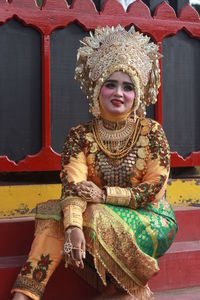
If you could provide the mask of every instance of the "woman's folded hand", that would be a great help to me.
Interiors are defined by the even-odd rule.
[[[88,202],[95,203],[103,203],[105,202],[104,197],[104,191],[101,189],[95,184],[91,181],[82,181],[77,184],[77,189],[76,189],[79,196]]]

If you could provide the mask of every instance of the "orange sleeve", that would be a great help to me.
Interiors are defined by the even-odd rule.
[[[129,207],[135,209],[139,207],[143,207],[147,204],[151,202],[155,202],[161,199],[165,192],[169,174],[170,166],[170,152],[168,143],[163,130],[161,126],[155,121],[151,120],[149,123],[149,130],[148,139],[149,143],[146,149],[148,153],[147,157],[145,161],[146,166],[142,177],[139,183],[126,188],[115,187],[105,187],[106,191],[106,202],[115,205]],[[136,165],[137,168],[137,162]]]
[[[133,208],[142,207],[151,202],[155,202],[162,198],[165,192],[170,170],[170,151],[168,143],[164,132],[161,126],[157,122],[153,121],[153,123],[149,135],[149,156],[146,162],[146,171],[144,175],[140,184],[130,189],[131,195],[130,204],[129,202],[129,207]]]
[[[84,142],[84,129],[81,125],[75,128],[72,128],[64,144],[62,153],[61,158],[61,169],[60,176],[62,184],[62,189],[61,202],[62,208],[64,215],[64,227],[75,226],[82,228],[82,214],[86,208],[86,202],[77,195],[75,190],[75,186],[79,181],[87,180],[88,172],[88,168],[86,162],[86,158],[84,152],[85,143]]]

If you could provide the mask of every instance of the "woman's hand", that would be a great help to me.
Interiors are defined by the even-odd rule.
[[[16,292],[13,297],[12,300],[25,300],[32,299],[22,293],[18,292]]]
[[[78,195],[84,199],[88,202],[95,203],[104,203],[104,196],[103,198],[104,193],[98,186],[91,181],[82,181],[77,184],[77,191]]]
[[[80,228],[76,227],[70,227],[66,230],[65,234],[64,247],[64,254],[67,255],[66,259],[68,263],[76,267],[83,269],[84,267],[83,259],[85,258],[86,252],[86,247],[85,238],[83,232]],[[69,249],[69,253],[66,253],[66,250]],[[71,252],[70,250],[71,248]]]

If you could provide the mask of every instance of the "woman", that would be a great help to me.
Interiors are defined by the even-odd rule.
[[[115,28],[97,28],[94,36],[86,37],[83,41],[84,46],[79,49],[75,78],[81,82],[81,87],[85,92],[90,100],[90,109],[95,118],[89,123],[72,128],[63,146],[61,178],[62,184],[62,194],[61,201],[50,201],[38,205],[36,219],[36,236],[27,261],[23,267],[12,290],[15,294],[13,300],[33,299],[38,300],[42,295],[49,278],[62,258],[62,250],[64,251],[66,266],[70,264],[78,268],[83,268],[86,249],[94,257],[94,266],[102,281],[106,285],[108,280],[112,282],[112,288],[105,289],[104,298],[99,299],[152,299],[152,294],[147,285],[149,279],[159,271],[157,258],[163,255],[169,247],[174,239],[177,228],[174,214],[171,207],[165,199],[165,193],[170,167],[170,154],[168,144],[161,126],[157,122],[143,117],[147,105],[156,102],[157,94],[160,84],[159,65],[158,61],[159,55],[157,45],[149,42],[149,38],[135,31],[133,26],[128,32],[119,25]]]

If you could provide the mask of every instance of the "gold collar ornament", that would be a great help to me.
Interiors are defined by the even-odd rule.
[[[81,42],[84,45],[78,49],[77,60],[77,65],[75,71],[75,79],[79,81],[83,90],[86,94],[90,102],[90,110],[95,117],[99,117],[100,113],[99,100],[99,95],[102,84],[107,80],[112,73],[116,71],[123,71],[129,75],[134,85],[135,97],[133,111],[139,114],[146,109],[145,107],[157,101],[158,88],[160,87],[160,76],[159,61],[160,55],[158,51],[158,46],[154,43],[150,41],[150,37],[143,35],[142,33],[136,32],[133,26],[127,31],[119,25],[116,28],[112,27],[97,28],[94,33],[94,36],[91,31],[89,36],[84,38]]]
[[[132,121],[130,118],[128,121],[124,128],[123,129],[117,131],[103,130],[101,120],[97,119],[93,120],[92,132],[95,140],[101,150],[111,159],[115,159],[119,160],[127,156],[134,147],[138,139],[141,127],[140,124],[140,120],[138,117],[134,125]],[[109,137],[110,134],[110,139]]]

